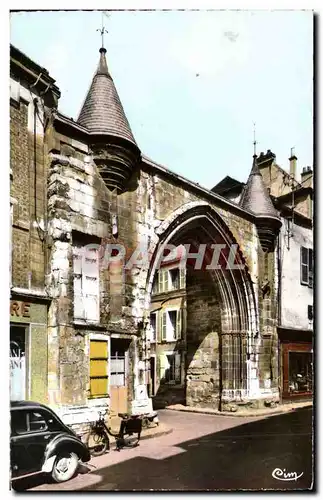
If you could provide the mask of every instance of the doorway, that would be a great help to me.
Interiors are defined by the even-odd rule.
[[[282,343],[283,379],[283,398],[295,398],[305,396],[312,396],[313,363],[312,344],[310,343],[298,343]]]
[[[27,348],[26,333],[27,327],[24,325],[17,325],[11,324],[10,327],[10,397],[11,401],[26,400],[27,389],[26,391],[27,379],[26,346]]]
[[[118,413],[127,413],[128,409],[127,393],[128,387],[127,381],[128,367],[128,353],[130,342],[130,340],[111,337],[111,344],[110,367],[110,406],[112,415],[118,415]]]

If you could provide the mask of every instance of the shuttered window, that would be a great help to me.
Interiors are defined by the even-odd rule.
[[[179,268],[169,269],[162,269],[156,272],[153,283],[152,290],[152,294],[168,292],[169,291],[178,289],[182,289],[186,287],[185,281],[186,269]]]
[[[108,342],[105,340],[90,340],[90,398],[107,397],[108,395]]]
[[[168,274],[168,270],[160,270],[158,274],[159,280],[159,293],[166,292],[168,291],[168,278],[169,278]]]
[[[168,311],[167,316],[168,314],[167,323],[167,340],[171,341],[176,339],[177,316],[177,311]]]
[[[74,246],[73,253],[74,295],[74,318],[92,322],[99,322],[99,261],[98,250],[89,246]]]
[[[177,310],[176,313],[176,329],[175,336],[176,340],[181,339],[182,337],[182,310]]]
[[[174,341],[182,338],[182,309],[176,310],[168,310],[164,312],[161,312],[160,316],[161,320],[160,321],[161,341],[174,342]]]
[[[300,250],[301,264],[301,284],[306,285],[307,285],[312,288],[313,286],[313,250],[309,248],[303,247],[302,246]]]

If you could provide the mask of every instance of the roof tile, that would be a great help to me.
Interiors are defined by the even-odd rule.
[[[85,127],[90,133],[105,134],[120,137],[125,139],[136,145],[136,143],[112,78],[108,70],[105,54],[107,49],[100,48],[100,61],[96,72],[78,118],[77,123]]]

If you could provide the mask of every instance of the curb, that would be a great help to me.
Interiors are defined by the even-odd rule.
[[[293,407],[286,409],[278,409],[273,411],[267,410],[269,411],[263,413],[251,412],[238,412],[216,411],[204,409],[203,408],[199,409],[189,409],[189,407],[182,408],[178,408],[166,407],[165,410],[176,411],[203,414],[217,416],[234,417],[238,418],[245,417],[266,417],[285,414],[290,413],[294,411],[299,408],[311,407],[314,405],[311,403],[307,404],[300,406]]]
[[[167,435],[173,432],[173,428],[172,428],[164,426],[163,427],[161,430],[157,430],[158,428],[157,426],[156,428],[156,432],[147,434],[143,430],[140,437],[140,441],[147,439],[155,438],[156,437],[160,437],[164,435]],[[109,441],[114,442],[115,442],[115,438],[114,437]]]
[[[154,438],[156,437],[160,437],[164,435],[167,435],[173,432],[173,429],[171,428],[167,428],[163,430],[161,430],[152,434],[146,434],[148,435],[143,434],[141,435],[140,440],[140,441],[146,439]]]

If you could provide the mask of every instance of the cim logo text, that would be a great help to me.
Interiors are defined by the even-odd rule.
[[[298,475],[297,472],[286,472],[286,469],[275,468],[273,472],[272,473],[272,477],[279,480],[284,481],[295,481],[300,478],[303,474],[303,472]]]

